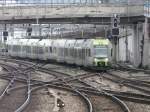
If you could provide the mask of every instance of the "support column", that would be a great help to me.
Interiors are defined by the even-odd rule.
[[[134,24],[133,27],[133,62],[134,66],[139,67],[139,66],[141,63],[141,51],[140,44],[142,39],[143,33],[142,29],[143,31],[142,24]]]
[[[14,25],[12,24],[10,24],[10,30],[9,28],[10,34],[10,36],[14,38]]]
[[[148,67],[150,67],[150,40],[149,33],[150,27],[149,29],[150,25],[148,23],[148,18],[145,18],[144,29],[144,45],[143,58],[143,66]]]
[[[125,28],[125,33],[126,31],[125,35],[126,33],[125,40],[125,44],[126,50],[124,51],[126,51],[125,55],[126,53],[126,62],[130,61],[129,60],[128,55],[128,34],[127,25]]]

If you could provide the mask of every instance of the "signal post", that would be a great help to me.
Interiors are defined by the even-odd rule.
[[[111,21],[112,25],[111,32],[112,37],[113,51],[113,61],[116,62],[118,57],[120,56],[118,56],[119,54],[119,47],[118,49],[119,37],[118,39],[119,35],[119,27],[120,19],[118,15],[117,14],[113,14],[115,15],[113,16]]]

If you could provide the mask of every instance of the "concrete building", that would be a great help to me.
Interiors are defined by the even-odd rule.
[[[147,23],[147,21],[144,23],[139,23],[131,25],[123,29],[122,30],[123,33],[121,35],[119,39],[118,50],[118,61],[127,62],[131,63],[132,64],[137,67],[141,66],[146,67],[150,67],[150,34],[150,24]]]

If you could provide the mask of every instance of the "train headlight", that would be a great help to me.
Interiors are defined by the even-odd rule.
[[[97,62],[98,61],[96,57],[94,60],[94,62]]]
[[[108,62],[108,58],[107,59],[106,57],[105,62]]]
[[[62,105],[63,106],[65,106],[64,102]]]

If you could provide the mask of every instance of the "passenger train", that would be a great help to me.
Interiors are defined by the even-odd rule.
[[[104,39],[11,39],[6,42],[7,47],[8,51],[8,55],[14,57],[26,58],[44,60],[54,60],[58,62],[61,62],[69,64],[74,64],[82,66],[101,66],[99,67],[105,66],[109,66],[109,64],[111,61],[111,45],[109,41],[110,40]]]

